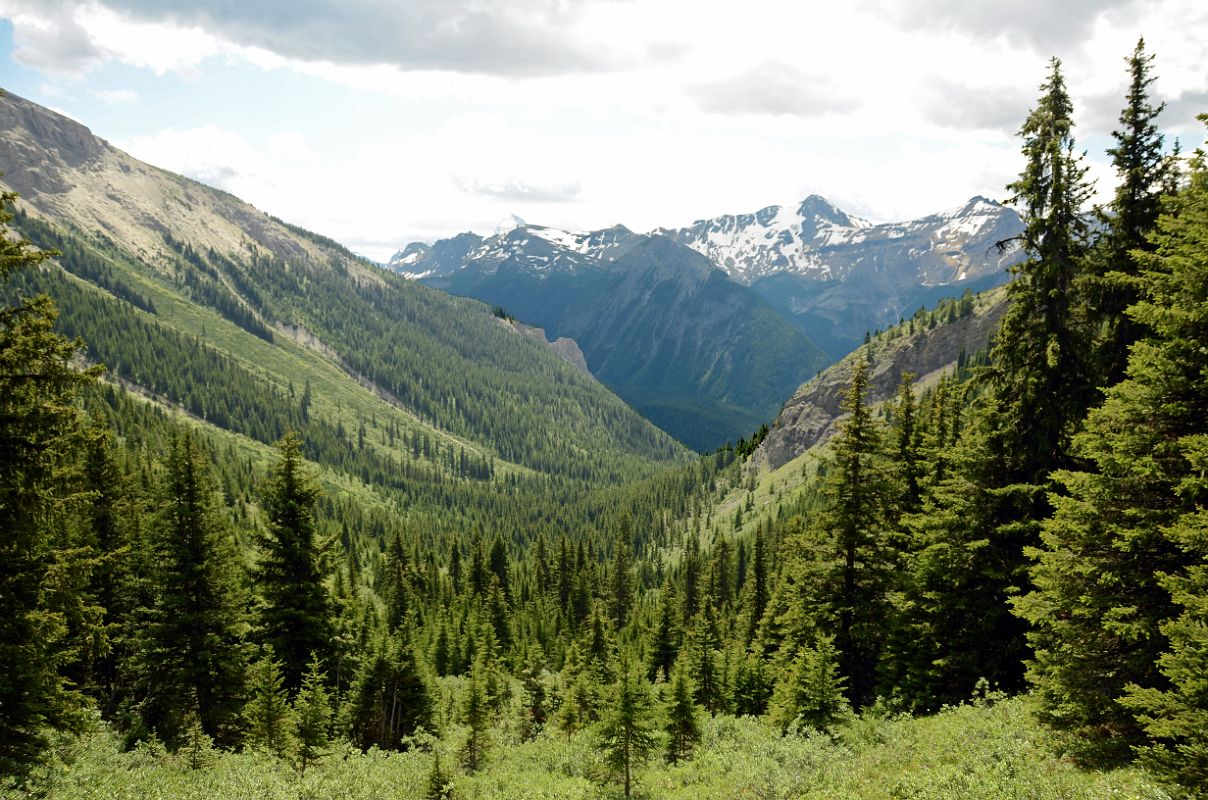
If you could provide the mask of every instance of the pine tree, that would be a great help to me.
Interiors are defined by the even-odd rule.
[[[634,768],[643,764],[658,744],[655,736],[654,703],[650,686],[639,672],[626,664],[622,666],[618,683],[613,687],[611,703],[596,732],[606,764],[621,777],[626,798],[631,797]]]
[[[434,753],[432,767],[428,776],[425,800],[450,800],[453,796],[451,778],[441,766],[439,753]]]
[[[671,695],[667,708],[667,717],[665,729],[668,735],[667,758],[673,764],[691,757],[693,749],[700,739],[699,711],[693,697],[694,693],[684,668],[676,669],[671,685]]]
[[[1152,334],[1136,343],[1129,361],[1126,380],[1109,391],[1106,402],[1091,414],[1081,443],[1098,470],[1062,476],[1071,493],[1046,531],[1049,536],[1038,566],[1040,587],[1033,612],[1051,608],[1055,621],[1037,625],[1045,646],[1039,649],[1036,670],[1042,693],[1054,717],[1101,741],[1116,731],[1136,742],[1136,723],[1148,739],[1145,759],[1166,775],[1201,793],[1208,775],[1208,706],[1205,617],[1208,606],[1208,536],[1203,504],[1208,492],[1208,357],[1203,344],[1208,321],[1208,171],[1202,150],[1194,161],[1189,186],[1171,202],[1159,222],[1156,253],[1142,258],[1145,298],[1130,311]],[[1135,721],[1123,716],[1114,700],[1138,716]]]
[[[266,646],[257,660],[251,664],[247,685],[248,698],[243,710],[245,742],[249,746],[262,749],[282,759],[289,759],[295,748],[296,718],[290,705],[284,685],[280,662],[275,659],[271,647]]]
[[[633,599],[632,578],[631,574],[632,560],[629,541],[630,537],[630,524],[627,514],[622,519],[614,540],[613,555],[611,574],[611,616],[617,631],[625,626]]]
[[[330,732],[332,717],[332,706],[327,687],[327,678],[315,656],[304,675],[301,686],[293,705],[293,711],[296,722],[298,767],[301,772],[324,754],[330,741]]]
[[[428,688],[416,662],[410,638],[403,629],[387,636],[379,635],[370,643],[371,652],[366,657],[350,690],[345,711],[345,727],[353,743],[366,750],[373,746],[388,750],[402,750],[405,738],[431,725],[432,708]]]
[[[679,633],[673,584],[668,580],[664,584],[659,596],[656,626],[653,635],[649,652],[648,677],[654,681],[660,673],[665,679],[670,676],[679,651]]]
[[[1015,276],[1008,289],[1009,304],[990,355],[987,375],[990,392],[962,444],[968,463],[965,476],[977,485],[952,499],[967,509],[930,539],[934,545],[953,542],[966,560],[961,579],[993,605],[986,620],[960,615],[962,629],[982,635],[969,663],[986,665],[1001,678],[1000,689],[1015,690],[1023,687],[1023,663],[1028,653],[1023,622],[1004,611],[1007,601],[1028,587],[1026,548],[1038,544],[1040,523],[1049,513],[1050,472],[1072,465],[1070,439],[1092,398],[1086,361],[1087,339],[1072,313],[1078,302],[1074,292],[1085,263],[1086,224],[1081,210],[1090,190],[1072,138],[1072,106],[1057,59],[1052,59],[1040,100],[1020,130],[1026,164],[1018,180],[1009,186],[1023,212],[1025,227],[1020,239],[1026,258],[1011,269]],[[953,650],[954,658],[969,660]]]
[[[470,672],[460,707],[459,721],[468,728],[468,735],[462,750],[462,757],[465,768],[472,773],[479,769],[483,756],[489,745],[488,732],[491,723],[488,695],[484,692],[483,673],[487,670],[481,657],[475,663]]]
[[[317,551],[314,510],[320,489],[307,472],[303,458],[301,438],[290,431],[278,445],[280,459],[271,471],[265,493],[268,529],[260,542],[261,552],[255,575],[257,588],[262,600],[259,611],[260,637],[281,660],[285,684],[291,692],[296,691],[313,656],[324,658],[330,649],[333,632],[330,620],[330,606]]]
[[[216,492],[206,460],[193,434],[185,433],[172,442],[165,481],[159,491],[158,521],[152,533],[153,569],[152,583],[158,599],[141,634],[136,655],[139,690],[138,712],[143,726],[168,743],[179,743],[187,715],[196,713],[203,731],[220,745],[230,745],[238,739],[245,680],[246,649],[241,635],[246,626],[242,611],[245,605],[240,570],[232,537],[220,513]]]
[[[754,551],[750,568],[750,578],[747,584],[749,591],[747,607],[747,617],[746,640],[748,645],[755,637],[769,601],[766,543],[763,525],[761,524],[756,531]]]
[[[843,408],[848,413],[834,442],[825,480],[826,507],[815,524],[823,539],[820,587],[825,618],[814,622],[832,631],[852,704],[858,708],[872,701],[885,624],[889,611],[889,594],[898,555],[889,541],[892,486],[885,464],[881,431],[867,404],[868,379],[866,359],[858,357],[853,368],[852,380]]]
[[[817,730],[828,730],[844,718],[849,709],[845,695],[844,679],[839,670],[840,656],[831,637],[821,636],[813,646],[804,648],[797,658],[792,671],[781,678],[776,687],[772,702],[773,708],[772,717],[786,730],[797,724]]]
[[[4,671],[0,686],[0,774],[18,774],[43,752],[45,728],[72,722],[83,698],[63,678],[60,670],[72,660],[67,644],[67,620],[44,604],[45,579],[53,564],[68,556],[73,545],[55,537],[76,492],[64,474],[82,456],[81,415],[76,405],[79,388],[96,376],[96,371],[81,372],[71,367],[83,343],[68,340],[53,331],[56,315],[52,301],[43,295],[0,310],[0,532],[0,597],[4,598],[0,621],[0,662]],[[35,251],[26,239],[9,237],[10,209],[17,195],[3,192],[0,196],[0,279],[7,280],[13,271],[36,266],[53,253]]]
[[[1150,236],[1157,224],[1161,199],[1169,190],[1172,163],[1164,151],[1164,138],[1154,122],[1166,106],[1151,102],[1150,89],[1155,80],[1152,74],[1153,56],[1146,54],[1144,39],[1139,39],[1135,50],[1127,59],[1130,83],[1125,107],[1119,118],[1120,128],[1112,132],[1117,145],[1108,150],[1119,180],[1113,199],[1106,213],[1100,212],[1099,221],[1105,230],[1096,245],[1091,262],[1093,272],[1086,279],[1087,304],[1091,322],[1095,325],[1095,352],[1092,360],[1096,386],[1112,386],[1123,378],[1130,347],[1142,333],[1135,320],[1124,312],[1139,299],[1139,266],[1136,253],[1151,251]]]
[[[1025,228],[1020,238],[1026,259],[1012,269],[1015,276],[1008,289],[1009,304],[992,352],[991,385],[998,403],[996,431],[1006,439],[1002,449],[1009,459],[1004,483],[1044,484],[1051,469],[1068,465],[1069,438],[1091,399],[1085,360],[1086,342],[1073,317],[1075,281],[1084,267],[1086,231],[1082,208],[1090,192],[1072,134],[1072,106],[1057,59],[1051,59],[1049,78],[1042,87],[1042,96],[1020,131],[1026,164],[1018,180],[1009,185],[1014,203],[1022,207]]]

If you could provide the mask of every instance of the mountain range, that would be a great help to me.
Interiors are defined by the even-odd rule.
[[[793,209],[774,205],[754,213],[701,220],[688,227],[638,234],[622,226],[577,233],[511,219],[488,237],[465,233],[430,244],[410,243],[389,260],[390,269],[430,286],[491,303],[557,337],[573,338],[582,349],[589,371],[641,413],[688,445],[705,450],[746,435],[775,415],[784,400],[815,373],[855,348],[869,332],[893,325],[923,304],[1004,283],[1015,254],[995,246],[1022,228],[1016,212],[979,196],[960,207],[909,222],[873,225],[814,195]]]

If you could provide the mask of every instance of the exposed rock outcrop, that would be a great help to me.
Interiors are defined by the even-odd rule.
[[[969,355],[987,346],[994,335],[1007,305],[1005,287],[978,297],[972,313],[947,323],[896,336],[883,335],[871,342],[872,362],[869,378],[869,402],[875,403],[890,399],[897,391],[903,374],[909,372],[922,384],[930,376],[956,367],[962,353]],[[834,434],[843,415],[841,408],[856,359],[868,357],[862,347],[802,386],[785,405],[765,439],[752,457],[756,465],[778,468]]]

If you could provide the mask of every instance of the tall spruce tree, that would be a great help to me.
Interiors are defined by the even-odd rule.
[[[1044,485],[1050,470],[1068,465],[1069,439],[1088,407],[1090,396],[1085,337],[1073,317],[1075,281],[1085,266],[1087,228],[1082,207],[1091,193],[1073,136],[1072,107],[1058,59],[1054,58],[1037,107],[1030,113],[1020,132],[1026,164],[1019,178],[1007,187],[1013,193],[1012,202],[1021,208],[1025,227],[1019,239],[1026,258],[1012,269],[1015,276],[1008,289],[1009,304],[991,354],[991,383],[996,400],[994,433],[1003,439],[1000,445],[1008,469],[1002,484]]]
[[[674,672],[670,687],[670,697],[667,705],[665,730],[668,735],[667,758],[670,763],[674,764],[689,758],[701,735],[699,719],[699,710],[694,698],[694,692],[685,668],[682,666]]]
[[[868,364],[864,356],[855,359],[850,386],[842,409],[847,413],[828,459],[824,490],[826,498],[825,507],[814,523],[822,539],[820,572],[823,609],[824,618],[814,622],[832,634],[851,703],[858,708],[874,700],[877,667],[889,605],[889,593],[898,555],[888,538],[893,486],[886,467],[882,432],[868,405]]]
[[[325,658],[330,649],[333,635],[330,606],[316,540],[314,509],[320,490],[308,472],[302,454],[302,440],[291,431],[278,444],[279,460],[271,470],[264,497],[268,520],[267,530],[260,542],[260,557],[255,573],[256,587],[261,599],[259,610],[260,637],[280,659],[285,686],[292,692],[297,690],[313,656]]]
[[[1156,253],[1142,257],[1144,298],[1130,312],[1150,333],[1132,349],[1126,380],[1109,390],[1105,403],[1090,415],[1079,445],[1096,469],[1060,475],[1070,497],[1059,500],[1036,569],[1038,589],[1021,608],[1036,625],[1037,657],[1033,670],[1050,721],[1086,736],[1098,753],[1119,754],[1125,745],[1147,742],[1146,759],[1163,773],[1201,792],[1208,778],[1208,660],[1204,620],[1208,605],[1208,530],[1203,503],[1208,494],[1208,355],[1204,347],[1208,316],[1208,173],[1202,151],[1194,162],[1189,186],[1167,205],[1155,235]]]
[[[1164,150],[1164,139],[1155,122],[1166,106],[1152,103],[1150,91],[1155,79],[1152,74],[1153,56],[1146,53],[1144,40],[1140,39],[1127,61],[1130,81],[1126,102],[1119,119],[1120,127],[1112,133],[1117,145],[1108,150],[1119,180],[1111,204],[1098,215],[1104,230],[1095,247],[1086,286],[1088,308],[1095,348],[1092,362],[1096,386],[1112,386],[1123,378],[1130,347],[1142,333],[1138,323],[1124,311],[1139,299],[1139,265],[1136,253],[1152,250],[1150,235],[1156,227],[1162,196],[1169,192],[1172,163]]]
[[[1121,179],[1097,256],[1105,273],[1096,284],[1103,328],[1100,346],[1100,379],[1110,381],[1128,356],[1128,345],[1153,322],[1161,321],[1164,330],[1138,344],[1123,383],[1108,391],[1108,402],[1088,415],[1085,432],[1075,438],[1076,452],[1088,461],[1089,470],[1055,474],[1062,491],[1052,497],[1056,512],[1045,525],[1032,574],[1036,590],[1016,603],[1018,612],[1033,625],[1029,638],[1036,652],[1028,675],[1039,691],[1047,723],[1078,734],[1084,757],[1125,758],[1144,740],[1140,724],[1120,702],[1128,686],[1155,687],[1164,684],[1156,661],[1168,644],[1160,626],[1175,613],[1161,574],[1176,574],[1185,557],[1178,545],[1162,532],[1179,515],[1178,484],[1185,476],[1187,456],[1172,444],[1196,424],[1159,398],[1191,395],[1190,387],[1172,382],[1179,376],[1188,381],[1190,363],[1176,364],[1173,334],[1186,337],[1190,329],[1171,322],[1198,302],[1194,288],[1170,283],[1175,245],[1188,253],[1195,224],[1182,217],[1168,222],[1163,237],[1153,236],[1166,171],[1161,139],[1152,120],[1162,110],[1148,103],[1150,61],[1141,41],[1129,60],[1132,81],[1112,155]],[[1124,317],[1123,308],[1145,290],[1150,297]],[[1175,208],[1194,215],[1195,195],[1190,193]],[[1159,262],[1147,253],[1160,244],[1168,254]],[[1176,350],[1178,359],[1195,358],[1186,345]]]
[[[72,368],[82,343],[68,340],[54,331],[56,312],[51,298],[43,295],[0,309],[0,596],[3,607],[0,624],[0,774],[17,774],[42,753],[46,727],[67,725],[83,700],[60,672],[71,661],[66,618],[45,602],[49,570],[69,556],[74,542],[63,540],[72,495],[78,491],[78,482],[67,477],[71,466],[83,458],[82,416],[77,406],[78,390],[97,373]],[[7,226],[16,194],[4,193],[0,195],[0,280],[7,280],[13,271],[38,265],[51,253],[34,251],[27,239],[10,238]]]
[[[142,725],[170,744],[180,744],[189,717],[195,714],[204,733],[220,745],[231,745],[239,739],[247,657],[243,636],[246,626],[244,585],[232,535],[222,515],[206,458],[192,433],[183,433],[172,442],[165,479],[159,490],[158,517],[152,535],[153,583],[158,599],[141,633],[136,657],[139,688],[138,712]]]
[[[628,662],[621,667],[618,683],[613,687],[611,702],[596,731],[605,762],[621,779],[626,799],[631,796],[633,781],[633,770],[645,762],[657,745],[655,733],[655,707],[650,686],[638,670],[631,668]]]
[[[986,650],[984,658],[975,651],[972,663],[990,666],[1005,690],[1023,688],[1023,663],[1028,653],[1024,623],[1007,610],[1007,601],[1028,587],[1026,548],[1038,544],[1040,521],[1049,515],[1050,472],[1071,465],[1070,439],[1091,401],[1085,332],[1072,315],[1079,275],[1085,267],[1086,227],[1082,209],[1090,191],[1072,133],[1072,105],[1057,58],[1053,60],[1038,103],[1021,128],[1025,166],[1018,180],[1008,186],[1024,217],[1024,230],[1018,238],[1026,258],[1011,269],[1015,276],[1008,288],[1009,305],[995,340],[986,377],[990,391],[961,445],[969,461],[965,476],[977,482],[976,488],[952,499],[959,505],[974,503],[935,538],[968,544],[980,542],[965,573],[992,605],[987,621],[966,620],[985,637],[975,646]]]

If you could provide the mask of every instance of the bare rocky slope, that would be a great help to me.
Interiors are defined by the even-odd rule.
[[[800,387],[783,408],[753,457],[753,464],[776,469],[834,435],[843,416],[842,405],[856,360],[871,357],[869,401],[876,404],[896,395],[903,374],[912,373],[920,384],[958,365],[963,353],[967,358],[990,344],[1007,306],[1005,286],[974,298],[969,313],[946,322],[944,308],[936,312],[937,322],[934,328],[916,321],[914,334],[909,332],[910,322],[882,334]]]

